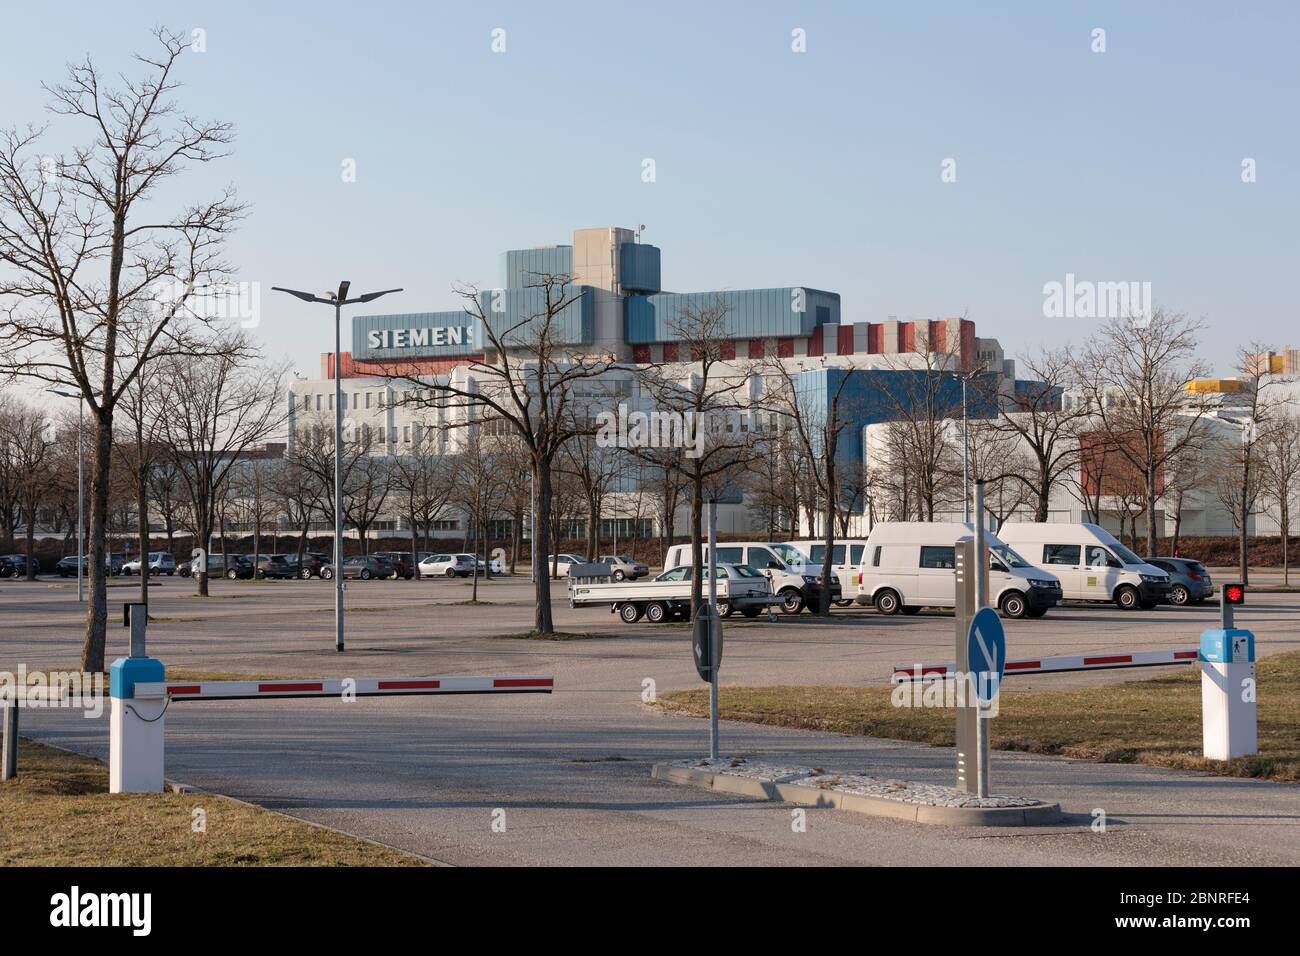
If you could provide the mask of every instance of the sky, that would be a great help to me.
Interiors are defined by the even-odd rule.
[[[1231,374],[1235,351],[1250,341],[1300,348],[1295,285],[1300,257],[1299,5],[1292,3],[767,3],[632,3],[162,2],[26,4],[5,0],[6,54],[0,61],[0,127],[52,122],[51,143],[73,142],[85,132],[48,113],[41,83],[61,80],[67,62],[90,56],[103,68],[139,73],[129,54],[151,49],[158,24],[199,37],[206,49],[182,57],[178,98],[186,112],[236,125],[233,155],[174,180],[159,200],[197,201],[233,182],[252,209],[228,248],[239,280],[257,284],[258,338],[308,377],[318,377],[320,353],[333,346],[329,311],[270,292],[272,284],[321,292],[348,278],[354,292],[403,287],[374,311],[413,312],[456,308],[455,283],[497,284],[500,251],[569,241],[575,227],[646,224],[642,239],[663,249],[663,283],[672,292],[807,285],[840,293],[845,322],[966,315],[1013,356],[1082,340],[1097,321],[1044,315],[1044,284],[1067,280],[1149,282],[1155,305],[1204,320],[1203,355],[1221,374]]]

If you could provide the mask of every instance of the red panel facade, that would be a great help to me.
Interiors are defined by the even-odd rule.
[[[778,357],[783,358],[792,358],[794,355],[794,342],[793,338],[782,338],[778,340]]]
[[[854,344],[853,340],[854,326],[851,324],[846,324],[839,327],[837,335],[837,354],[844,355],[852,354],[854,350]]]
[[[749,339],[748,350],[748,357],[751,359],[761,359],[765,357],[765,348],[763,338]]]
[[[651,348],[649,344],[638,344],[633,346],[633,362],[641,364],[647,364],[651,362]]]
[[[723,360],[734,360],[736,357],[736,342],[733,340],[725,340],[720,343],[720,358]]]
[[[880,323],[869,323],[867,332],[868,350],[868,354],[880,354],[884,352],[884,326]]]
[[[807,354],[810,356],[820,356],[824,355],[824,325],[816,325],[808,339],[807,348]]]

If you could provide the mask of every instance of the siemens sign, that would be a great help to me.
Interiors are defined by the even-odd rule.
[[[459,327],[436,327],[393,329],[370,329],[367,334],[367,347],[372,350],[385,349],[427,348],[432,346],[463,345],[472,345],[474,340],[473,329],[467,326]]]
[[[476,318],[461,311],[359,316],[352,321],[353,356],[358,359],[389,359],[468,356],[480,351],[483,337]]]

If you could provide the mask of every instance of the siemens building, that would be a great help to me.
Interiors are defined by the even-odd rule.
[[[680,333],[688,317],[712,308],[718,318],[709,340],[718,342],[722,373],[755,378],[756,360],[783,363],[814,405],[838,393],[853,422],[841,438],[839,456],[846,469],[861,467],[864,427],[888,418],[908,380],[922,375],[937,380],[944,402],[959,403],[962,374],[990,375],[992,391],[1014,395],[1014,369],[995,340],[977,338],[973,322],[963,319],[866,321],[845,314],[839,293],[805,285],[678,292],[663,288],[661,250],[625,227],[576,229],[570,243],[506,251],[499,258],[499,287],[480,291],[471,307],[439,311],[361,315],[351,318],[351,351],[342,353],[335,369],[333,352],[322,354],[319,379],[294,381],[291,390],[290,443],[301,442],[304,428],[332,427],[335,377],[341,378],[348,429],[365,436],[372,455],[409,456],[416,445],[431,441],[453,456],[470,427],[465,409],[420,405],[422,386],[451,382],[468,392],[491,387],[494,377],[484,373],[516,345],[502,329],[524,337],[538,316],[547,314],[545,277],[563,277],[564,307],[550,318],[552,337],[567,355],[594,358],[609,366],[599,377],[610,404],[645,405],[639,370],[676,364],[687,379],[695,363]],[[602,518],[602,538],[685,533],[687,495],[683,495],[674,517],[645,500],[663,483],[632,474],[612,483]],[[719,511],[720,530],[735,533],[765,530],[768,521],[747,491],[734,490]],[[406,522],[396,508],[376,521],[373,532],[404,531]],[[440,521],[438,533],[459,539],[466,531],[459,519]],[[565,536],[586,537],[583,515],[566,519]],[[744,391],[752,401],[763,391],[759,380]],[[495,340],[482,325],[486,318],[498,332]]]

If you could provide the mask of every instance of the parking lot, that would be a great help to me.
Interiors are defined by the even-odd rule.
[[[649,680],[657,691],[697,687],[685,624],[623,624],[605,609],[569,610],[560,584],[553,585],[557,629],[591,638],[550,642],[517,638],[533,627],[532,589],[526,578],[479,581],[481,604],[471,605],[469,580],[347,582],[347,654],[333,651],[332,585],[319,581],[213,581],[211,598],[197,598],[192,580],[161,578],[151,590],[150,652],[172,668],[253,676],[314,677],[513,673],[554,674],[558,691],[550,697],[369,700],[348,707],[321,701],[191,704],[175,707],[168,715],[168,776],[399,846],[444,862],[691,863],[807,864],[968,861],[1015,863],[1294,862],[1300,858],[1300,787],[1133,766],[997,753],[997,787],[1061,801],[1073,822],[1046,831],[1003,834],[933,830],[835,812],[819,813],[806,834],[792,835],[787,810],[674,787],[648,779],[651,762],[707,751],[707,724],[654,711],[642,702]],[[807,615],[727,622],[723,684],[886,684],[894,664],[941,662],[953,657],[954,618],[941,612],[886,618],[856,607],[822,620]],[[1043,620],[1006,621],[1009,657],[1192,646],[1218,616],[1214,606],[1122,612],[1110,605],[1056,608]],[[949,749],[726,722],[723,750],[813,760],[918,780],[949,782],[953,758]],[[0,581],[0,611],[4,624],[0,669],[76,666],[84,617],[71,583]],[[1252,594],[1237,623],[1255,631],[1260,657],[1300,647],[1295,624],[1300,595]],[[101,755],[107,751],[107,719],[91,721],[62,711],[26,717],[24,734]],[[1016,689],[1060,688],[1152,676],[1147,670],[1016,677]],[[116,605],[139,596],[135,586],[110,589],[110,658],[125,652],[128,637]],[[1115,824],[1103,837],[1091,835],[1089,812],[1109,807]],[[489,813],[504,807],[511,822],[507,835],[490,830]]]

